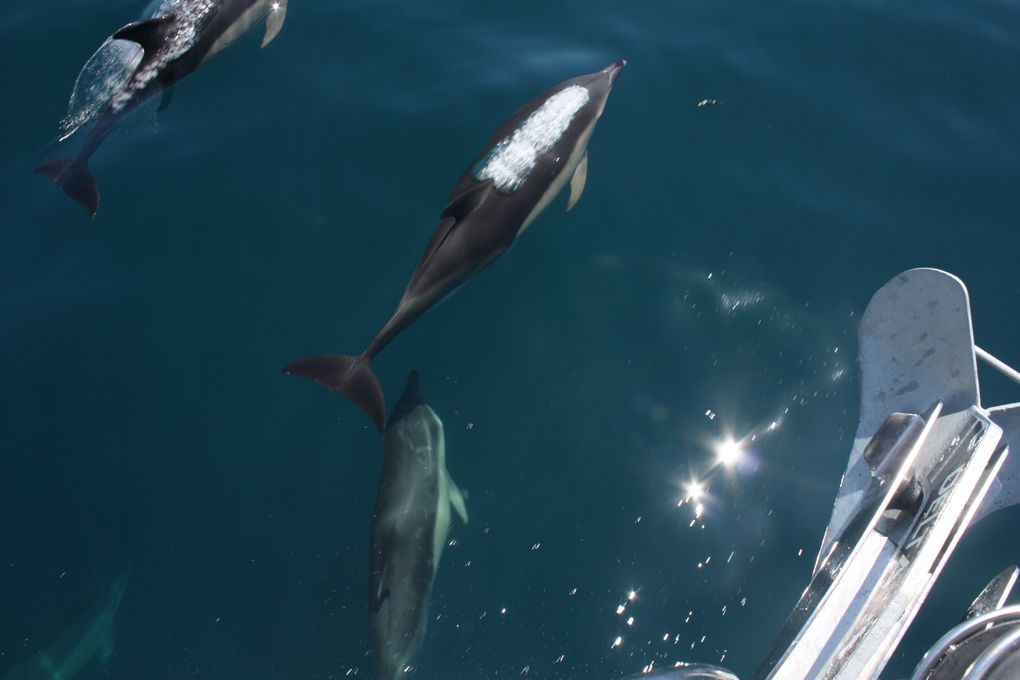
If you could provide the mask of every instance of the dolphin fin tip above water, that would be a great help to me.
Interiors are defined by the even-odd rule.
[[[287,0],[279,0],[272,3],[269,13],[265,21],[265,30],[263,38],[259,48],[264,48],[270,44],[279,33],[283,26],[286,17],[287,5]]]
[[[48,177],[55,183],[69,196],[85,208],[88,213],[90,220],[94,218],[98,210],[100,199],[99,188],[87,165],[82,159],[56,159],[43,163],[34,169],[33,173]]]
[[[385,419],[385,400],[381,386],[368,358],[363,355],[354,356],[342,355],[321,355],[303,359],[288,365],[282,369],[285,374],[303,377],[319,383],[334,391],[339,392],[356,404],[371,417],[379,432],[383,432]]]

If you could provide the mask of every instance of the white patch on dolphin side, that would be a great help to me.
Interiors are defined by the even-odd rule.
[[[156,55],[144,55],[146,66],[134,73],[129,84],[111,99],[111,108],[116,113],[123,109],[137,92],[142,90],[155,78],[166,64],[186,54],[197,42],[201,28],[205,26],[211,14],[220,4],[218,0],[159,0],[150,4],[144,18],[155,18],[174,15],[174,20],[168,28],[164,43]]]
[[[59,141],[64,141],[82,126],[97,117],[115,94],[123,89],[130,80],[143,56],[141,47],[133,42],[108,38],[86,63],[82,68],[77,78],[68,103],[68,113],[59,125],[60,133]]]
[[[475,178],[482,181],[491,179],[496,189],[504,193],[513,193],[520,189],[535,166],[539,155],[549,151],[557,144],[569,127],[574,117],[590,99],[589,91],[581,85],[571,85],[552,96],[530,115],[511,136],[499,142],[474,171]]]

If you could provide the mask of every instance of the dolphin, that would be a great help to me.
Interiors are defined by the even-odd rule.
[[[369,361],[405,328],[505,253],[569,182],[571,191],[567,207],[570,211],[583,193],[588,167],[587,146],[613,85],[626,63],[621,60],[597,72],[564,81],[532,100],[502,124],[483,151],[473,160],[455,186],[438,225],[392,316],[360,356],[326,355],[303,359],[284,367],[283,372],[309,378],[345,395],[363,409],[382,432],[386,400]]]
[[[3,680],[72,680],[94,657],[105,663],[114,651],[114,622],[127,584],[128,576],[126,572],[116,579],[98,610],[94,609],[80,620],[75,622],[46,647],[2,676]]]
[[[417,372],[411,372],[403,394],[394,408],[383,437],[384,462],[371,528],[370,571],[370,619],[380,680],[394,680],[408,668],[421,645],[426,626],[427,608],[433,582],[450,527],[451,505],[464,523],[469,522],[464,497],[446,470],[444,430],[442,421],[419,395]]]
[[[135,42],[144,50],[141,59],[131,76],[109,99],[75,158],[51,160],[36,167],[33,173],[47,176],[62,188],[64,192],[84,207],[92,220],[98,209],[100,197],[98,185],[88,169],[89,160],[123,117],[159,92],[167,93],[169,88],[223,50],[258,22],[265,20],[265,31],[261,47],[268,45],[281,30],[286,14],[287,0],[162,0],[157,6],[153,17],[127,24],[112,35],[112,39]]]

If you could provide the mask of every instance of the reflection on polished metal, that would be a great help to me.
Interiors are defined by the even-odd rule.
[[[981,656],[967,672],[964,680],[1016,680],[1020,675],[1020,627],[1012,631]]]
[[[668,669],[651,671],[632,676],[624,680],[738,680],[737,676],[725,669],[716,666],[705,664],[683,664]]]
[[[787,620],[767,658],[757,667],[754,678],[877,679],[969,525],[991,511],[1020,502],[1020,464],[1008,457],[1010,446],[1020,442],[1020,404],[988,408],[980,404],[976,356],[1014,380],[1019,374],[989,354],[975,349],[967,290],[958,278],[934,269],[915,269],[899,275],[874,294],[860,325],[861,409],[857,433],[810,583]],[[983,647],[989,674],[1018,662],[1018,640],[1009,633]],[[997,601],[1009,578],[990,586],[989,602]],[[1008,677],[994,674],[975,677]]]
[[[954,628],[933,645],[915,671],[911,680],[1014,680],[1020,676],[1020,605],[995,610],[965,621]]]

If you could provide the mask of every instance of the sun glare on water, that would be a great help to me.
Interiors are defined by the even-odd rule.
[[[741,444],[731,438],[727,438],[716,446],[715,452],[718,463],[727,468],[730,468],[739,463],[742,457],[742,449]]]

